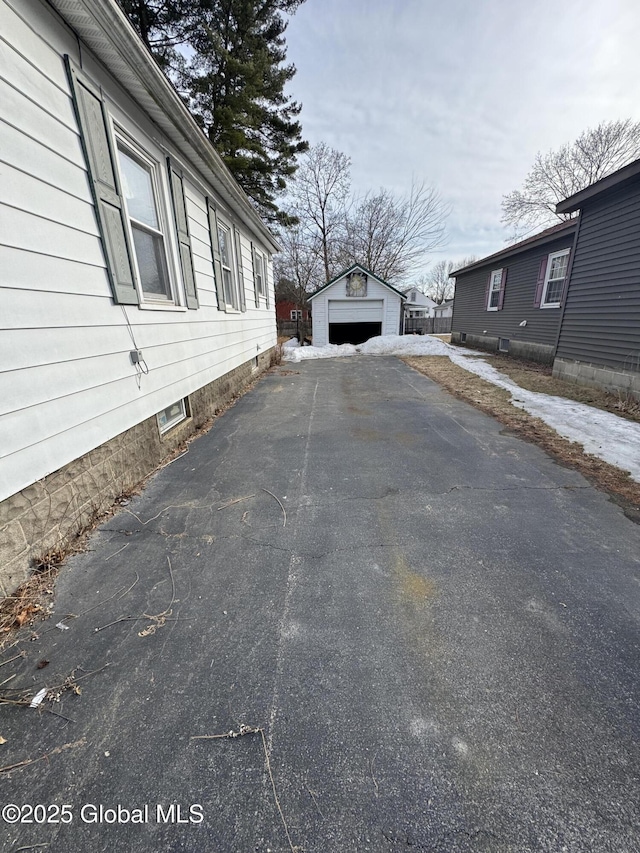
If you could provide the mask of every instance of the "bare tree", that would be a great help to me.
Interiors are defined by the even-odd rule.
[[[469,256],[459,261],[441,260],[435,263],[431,269],[416,282],[416,286],[426,295],[439,304],[453,298],[455,290],[455,278],[451,278],[452,271],[462,268],[478,260],[475,256]]]
[[[595,128],[587,129],[571,144],[566,144],[557,150],[537,154],[532,168],[526,177],[522,188],[503,196],[502,207],[503,212],[502,223],[514,228],[514,239],[518,238],[528,229],[550,225],[567,218],[568,214],[555,214],[556,204],[632,161],[640,157],[640,123],[627,119],[601,123]]]
[[[293,202],[292,214],[299,220],[301,232],[310,246],[317,242],[316,248],[322,261],[326,281],[330,280],[332,268],[332,253],[336,245],[338,234],[344,226],[347,200],[350,192],[350,158],[321,142],[304,154],[290,188]]]
[[[301,226],[297,225],[293,227],[282,229],[279,236],[282,247],[282,252],[276,256],[274,273],[280,294],[294,302],[300,308],[307,308],[307,296],[318,288],[323,282],[323,268],[320,258],[319,241],[305,234]]]
[[[422,182],[414,182],[408,194],[397,199],[389,190],[382,189],[375,193],[369,193],[354,202],[352,213],[346,217],[345,238],[339,254],[342,265],[358,262],[390,283],[404,279],[413,272],[424,259],[425,254],[444,243],[445,223],[449,210],[435,189]]]

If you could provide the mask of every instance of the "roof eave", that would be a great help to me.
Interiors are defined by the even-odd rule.
[[[198,169],[202,177],[253,233],[263,238],[273,253],[281,250],[280,245],[253,207],[249,199],[204,134],[172,85],[160,69],[115,0],[47,0],[124,89],[152,119],[181,154]]]
[[[366,274],[370,276],[399,296],[402,300],[406,301],[407,297],[400,291],[360,264],[356,263],[343,270],[337,275],[323,285],[307,298],[310,300],[328,288],[355,269],[359,269]]]
[[[449,277],[453,278],[461,274],[475,271],[486,266],[545,244],[558,240],[564,235],[572,232],[577,225],[578,217],[569,221],[566,228],[544,236],[539,239],[530,241],[521,246],[515,246],[509,247],[496,254],[488,256],[470,265],[451,272]]]
[[[640,158],[624,167],[592,184],[581,191],[571,196],[556,205],[556,213],[568,213],[573,212],[581,208],[584,202],[596,197],[602,193],[612,189],[629,179],[640,175]]]

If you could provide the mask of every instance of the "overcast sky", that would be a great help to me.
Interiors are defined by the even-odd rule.
[[[502,248],[509,233],[500,223],[502,195],[520,187],[536,153],[558,147],[601,121],[629,117],[640,121],[640,0],[306,0],[293,17],[287,31],[288,58],[298,69],[287,91],[304,106],[301,115],[304,137],[313,145],[321,140],[351,156],[353,187],[358,193],[383,186],[401,194],[411,186],[412,176],[436,186],[451,207],[447,247],[432,254],[432,259],[487,255]]]

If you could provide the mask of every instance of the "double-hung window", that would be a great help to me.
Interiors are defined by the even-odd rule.
[[[177,162],[150,153],[145,144],[144,150],[122,127],[116,127],[114,118],[102,92],[67,55],[65,59],[89,179],[91,185],[106,264],[106,270],[115,303],[161,307],[181,305],[191,309],[199,308],[189,231],[183,176]],[[148,139],[151,151],[154,145]]]
[[[266,266],[265,259],[261,252],[254,248],[254,265],[255,285],[258,296],[262,297],[266,297]]]
[[[233,256],[232,235],[230,227],[228,226],[218,218],[217,225],[218,239],[222,272],[222,287],[225,305],[229,308],[236,310],[240,309],[237,287],[235,282],[233,260]]]
[[[173,302],[174,298],[169,270],[161,209],[159,202],[159,184],[158,165],[118,137],[117,150],[123,196],[131,235],[137,278],[144,301]]]
[[[550,254],[548,257],[544,285],[541,302],[541,307],[545,308],[560,307],[567,270],[570,250],[567,249],[562,251]]]
[[[487,311],[495,311],[499,310],[500,304],[500,294],[502,286],[503,276],[503,269],[500,269],[491,271],[490,279],[489,292],[487,306]]]

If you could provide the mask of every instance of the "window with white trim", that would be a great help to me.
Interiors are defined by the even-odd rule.
[[[499,310],[500,293],[502,284],[503,274],[503,269],[498,269],[491,272],[487,311],[495,311]]]
[[[254,274],[256,279],[255,283],[258,294],[262,297],[266,297],[266,258],[258,249],[254,249]]]
[[[157,414],[157,419],[160,432],[162,435],[187,418],[187,409],[185,403],[185,399],[182,399],[167,407]]]
[[[217,221],[218,239],[222,272],[223,294],[226,307],[231,309],[240,310],[240,299],[235,275],[234,271],[233,240],[231,229],[218,215]]]
[[[132,144],[117,136],[117,154],[123,198],[134,256],[133,261],[141,297],[145,301],[171,303],[176,301],[167,257],[166,234],[166,223],[163,216],[163,206],[160,202],[160,165]]]
[[[293,321],[298,320],[302,320],[302,310],[294,309],[290,311],[290,319]]]
[[[568,249],[562,251],[550,254],[548,257],[544,284],[541,301],[541,307],[558,307],[560,306],[568,264],[570,250]]]

